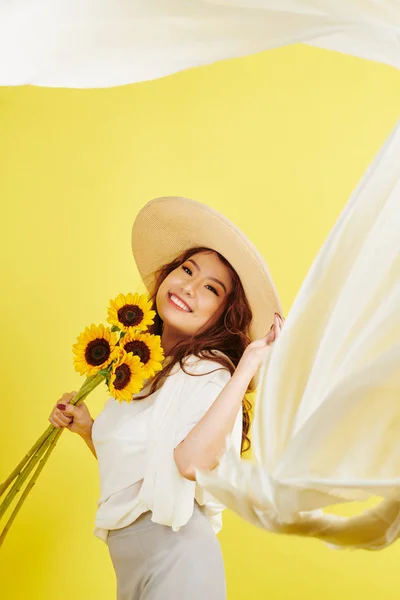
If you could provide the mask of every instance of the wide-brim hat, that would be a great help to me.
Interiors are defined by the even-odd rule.
[[[155,281],[155,273],[163,266],[191,247],[207,247],[218,252],[227,259],[239,276],[254,317],[250,329],[250,336],[253,341],[266,335],[274,321],[274,312],[282,313],[281,304],[266,262],[256,248],[234,224],[221,214],[202,203],[182,197],[161,197],[150,201],[139,211],[132,228],[132,249],[135,261],[141,277],[147,289],[152,293]]]

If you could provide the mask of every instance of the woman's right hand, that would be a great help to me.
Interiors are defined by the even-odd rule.
[[[82,437],[90,437],[93,423],[94,421],[91,416],[87,407],[83,402],[77,406],[70,404],[71,401],[78,392],[74,391],[69,393],[64,393],[53,409],[48,420],[55,428],[64,427],[75,433],[79,434]]]
[[[275,313],[273,325],[267,335],[260,339],[254,341],[247,346],[238,364],[235,374],[238,378],[242,374],[244,378],[250,382],[257,372],[263,361],[269,351],[269,347],[279,336],[285,321],[286,320],[277,313]]]

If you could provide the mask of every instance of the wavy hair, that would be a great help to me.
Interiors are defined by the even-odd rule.
[[[207,247],[192,247],[170,262],[161,267],[155,274],[155,282],[151,297],[156,315],[154,323],[150,330],[152,334],[161,335],[163,328],[163,322],[157,311],[156,304],[156,299],[159,287],[169,274],[185,262],[195,254],[202,252],[211,252],[217,254],[220,260],[229,270],[232,281],[232,290],[226,299],[223,313],[216,322],[207,329],[198,333],[176,344],[171,351],[172,359],[154,376],[152,384],[148,393],[135,399],[144,399],[156,391],[161,385],[164,379],[169,376],[174,366],[178,363],[184,372],[192,376],[185,368],[184,361],[190,355],[194,355],[199,358],[216,362],[233,374],[244,351],[250,342],[249,330],[252,319],[252,312],[239,277],[235,270],[221,254]],[[241,453],[247,451],[251,445],[249,436],[250,418],[252,407],[250,400],[245,396],[242,401],[243,415]]]

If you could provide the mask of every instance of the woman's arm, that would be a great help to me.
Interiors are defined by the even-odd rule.
[[[95,449],[92,439],[91,433],[91,429],[90,427],[90,431],[85,434],[81,435],[82,439],[84,440],[94,456],[97,460],[97,455]]]
[[[195,467],[204,470],[211,470],[217,466],[225,450],[226,438],[232,431],[245,394],[250,380],[243,372],[236,371],[208,410],[179,445],[175,448],[174,458],[179,471],[184,478],[195,481]]]
[[[52,411],[48,420],[55,428],[63,427],[70,430],[71,432],[76,433],[82,437],[95,457],[97,458],[96,452],[92,440],[92,429],[94,421],[86,405],[83,401],[77,406],[70,404],[77,392],[74,391],[69,393],[64,393]]]
[[[279,335],[282,321],[275,315],[275,322],[267,336],[250,344],[246,349],[232,377],[220,393],[212,405],[179,445],[175,448],[174,458],[179,471],[184,478],[195,481],[195,469],[212,470],[217,466],[226,449],[226,438],[232,432],[234,424],[249,384],[269,351],[269,346]]]

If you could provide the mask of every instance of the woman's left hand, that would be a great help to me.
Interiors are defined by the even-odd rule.
[[[271,345],[279,336],[282,328],[284,324],[285,320],[282,316],[277,313],[275,313],[274,320],[274,322],[269,331],[266,337],[261,339],[266,339],[266,341],[267,345]]]
[[[275,313],[274,320],[270,330],[266,336],[249,344],[243,354],[241,359],[238,364],[235,375],[245,377],[250,382],[256,373],[263,361],[266,355],[269,351],[269,347],[279,336],[285,321],[286,320],[277,313]]]

